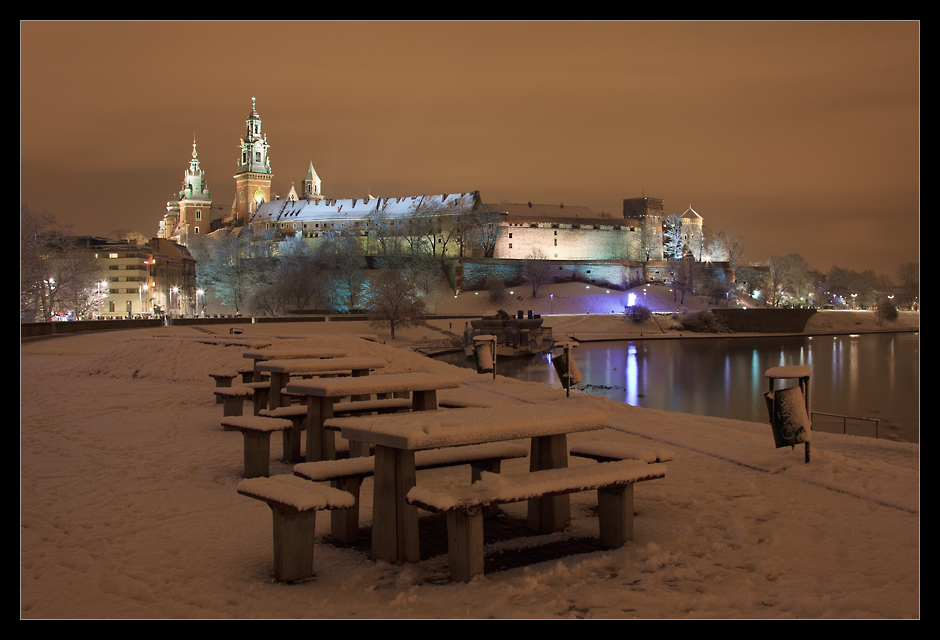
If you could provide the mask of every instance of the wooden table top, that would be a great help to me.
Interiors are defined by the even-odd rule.
[[[313,373],[330,370],[349,370],[380,369],[386,366],[387,362],[380,358],[356,357],[333,357],[333,358],[275,359],[259,362],[257,366],[257,371],[298,374],[306,372]]]
[[[404,373],[398,374],[372,375],[363,377],[315,379],[291,381],[286,388],[288,393],[326,397],[340,397],[348,395],[361,395],[379,393],[434,391],[449,388],[456,388],[460,386],[460,379],[456,376],[422,373]]]
[[[328,427],[340,427],[342,436],[347,439],[408,450],[414,450],[521,439],[603,429],[606,425],[606,412],[575,407],[526,404],[500,407],[452,409],[373,416],[330,418],[324,424]]]

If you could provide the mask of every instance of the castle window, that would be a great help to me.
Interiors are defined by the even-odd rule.
[[[197,209],[195,212],[195,219],[197,220],[201,220],[201,210]]]
[[[509,243],[509,248],[511,249],[513,245],[511,244],[513,243]]]
[[[509,232],[509,238],[511,239],[513,237],[511,232],[510,234]]]
[[[557,239],[555,239],[554,242],[554,246],[557,246]]]

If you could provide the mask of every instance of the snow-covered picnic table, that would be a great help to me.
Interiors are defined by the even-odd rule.
[[[361,397],[381,394],[412,393],[412,411],[437,410],[437,390],[460,387],[460,378],[455,376],[426,373],[405,373],[403,374],[378,375],[344,378],[328,378],[297,380],[288,383],[285,390],[289,393],[307,396],[306,457],[307,462],[335,459],[335,433],[323,429],[324,422],[333,417],[333,400],[345,397]]]
[[[286,404],[281,392],[290,380],[291,376],[318,375],[329,373],[350,372],[353,377],[366,376],[372,370],[384,368],[388,362],[380,358],[354,357],[330,357],[322,358],[274,359],[258,362],[255,367],[257,371],[270,373],[270,383],[269,409],[273,409]]]
[[[606,413],[601,411],[553,405],[524,405],[514,406],[439,410],[390,415],[326,419],[327,426],[340,428],[342,436],[352,442],[375,444],[375,460],[372,555],[377,560],[417,562],[420,556],[417,523],[417,508],[406,501],[409,490],[416,485],[415,451],[427,449],[523,439],[531,439],[530,471],[566,468],[568,464],[567,434],[606,428]],[[537,498],[529,501],[529,524],[543,533],[562,530],[570,519],[570,500],[568,494]],[[371,376],[376,380],[384,376]]]
[[[258,381],[258,365],[262,362],[272,360],[303,359],[337,358],[346,356],[346,352],[338,349],[322,348],[312,348],[308,349],[256,349],[248,350],[243,353],[243,357],[249,359],[254,360],[254,368],[256,375],[254,381]]]

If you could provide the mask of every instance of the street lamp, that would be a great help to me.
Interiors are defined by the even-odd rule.
[[[553,308],[553,294],[550,294],[551,310],[551,315],[554,315]]]
[[[204,295],[204,290],[200,289],[197,289],[196,294],[197,294],[196,307],[197,316],[199,315],[199,311],[198,307],[199,297],[200,295]],[[204,303],[204,307],[205,306],[205,299],[203,299]],[[203,315],[204,313],[204,308],[203,309]]]

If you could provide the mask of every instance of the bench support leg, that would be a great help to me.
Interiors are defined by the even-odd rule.
[[[283,456],[285,460],[291,463],[297,463],[301,462],[301,435],[303,430],[302,419],[292,420],[293,424],[292,428],[282,432],[283,442]]]
[[[599,520],[601,545],[607,548],[619,548],[626,542],[633,539],[633,488],[633,484],[598,489]]]
[[[316,514],[315,510],[302,512],[271,504],[273,516],[274,566],[275,579],[280,582],[290,582],[307,578],[313,575],[313,564]]]
[[[481,473],[484,471],[491,473],[500,474],[501,462],[498,458],[494,460],[489,460],[475,461],[471,463],[471,483],[481,480]],[[483,508],[483,516],[487,518],[494,518],[498,516],[499,512],[499,505],[489,505]]]
[[[261,433],[255,432],[243,431],[244,439],[244,478],[264,477],[268,477],[269,473],[270,445],[270,432],[265,432]]]
[[[331,482],[332,487],[351,493],[355,499],[355,506],[345,509],[336,509],[331,511],[331,536],[335,539],[344,543],[352,543],[359,539],[359,501],[361,482],[361,478],[347,478]]]
[[[447,513],[448,547],[449,551],[450,579],[456,582],[468,582],[476,575],[483,574],[484,570],[483,555],[483,515],[481,509],[476,508],[463,511],[451,511]]]
[[[416,562],[420,561],[417,508],[406,501],[407,492],[416,484],[414,451],[398,449],[377,445],[375,453],[374,494],[372,541],[372,559],[392,562]]]
[[[259,416],[261,411],[268,408],[269,400],[269,391],[265,389],[256,389],[253,395],[254,413],[255,416]]]
[[[333,403],[331,398],[323,398],[316,396],[308,396],[307,405],[306,432],[307,436],[306,445],[306,462],[315,462],[336,459],[335,446],[335,433],[323,428],[324,421],[333,417]]]
[[[225,397],[223,401],[223,417],[238,416],[243,416],[244,398],[242,397]],[[229,428],[225,428],[225,430],[232,430]]]
[[[528,501],[528,518],[527,525],[530,529],[543,533],[550,533],[558,531],[563,531],[570,521],[570,496],[566,494],[555,496],[538,498]],[[565,434],[556,435],[535,437],[531,438],[530,471],[537,471],[547,469],[568,468],[567,451],[567,439]]]

